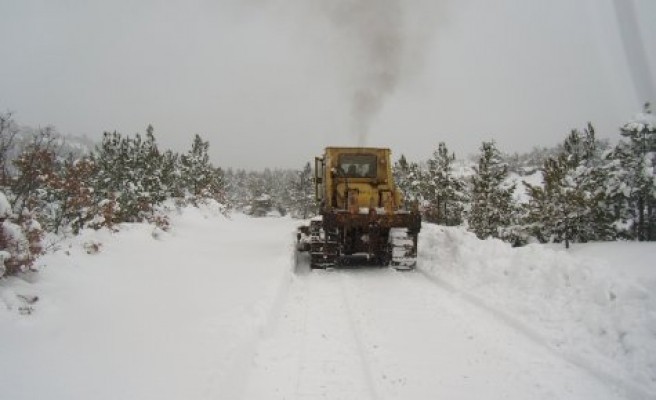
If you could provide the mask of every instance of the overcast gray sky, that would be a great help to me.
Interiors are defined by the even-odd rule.
[[[460,155],[474,153],[483,140],[495,139],[503,151],[525,151],[536,145],[550,146],[562,141],[571,129],[593,121],[600,137],[617,138],[617,127],[641,109],[645,96],[653,95],[656,70],[656,0],[631,0],[605,0],[227,0],[201,1],[0,0],[0,111],[12,110],[19,123],[32,126],[54,125],[60,132],[99,138],[103,131],[142,132],[152,123],[160,146],[186,152],[196,132],[209,141],[213,163],[226,167],[300,167],[328,145],[362,145],[391,147],[396,157],[402,153],[414,160],[427,159],[441,140]],[[622,21],[632,20],[622,2],[634,1],[632,30],[618,24],[618,9]]]

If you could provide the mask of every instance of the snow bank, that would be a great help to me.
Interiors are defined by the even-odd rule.
[[[479,240],[475,235],[459,228],[450,228],[424,224],[420,239],[420,267],[422,271],[447,283],[458,291],[475,297],[485,307],[518,322],[530,336],[590,370],[599,376],[612,377],[643,393],[656,393],[656,279],[640,278],[618,270],[621,264],[610,264],[603,259],[577,255],[535,244],[520,248],[514,248],[498,240]],[[642,261],[653,259],[655,244],[644,244]],[[617,244],[614,253],[622,253],[621,244]],[[613,261],[622,263],[622,258],[618,257]],[[626,252],[634,252],[633,248],[627,248]]]

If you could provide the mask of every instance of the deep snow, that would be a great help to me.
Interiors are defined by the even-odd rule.
[[[290,221],[256,220],[236,215],[228,221],[216,210],[200,210],[189,208],[174,218],[174,232],[153,237],[153,227],[146,225],[126,225],[116,234],[106,231],[86,232],[81,236],[61,244],[61,250],[44,258],[45,266],[29,285],[15,279],[3,282],[0,290],[5,303],[17,305],[15,294],[39,295],[32,314],[26,316],[0,306],[0,399],[14,400],[25,399],[187,399],[220,398],[226,376],[243,355],[240,347],[261,325],[282,275],[288,275],[290,260]],[[86,254],[90,243],[101,243],[98,254]]]
[[[173,216],[171,233],[160,232],[147,225],[125,225],[119,232],[91,231],[59,243],[59,250],[43,258],[40,272],[24,279],[15,278],[0,280],[0,399],[175,399],[298,398],[359,399],[500,398],[521,399],[656,398],[656,283],[653,264],[654,243],[620,243],[576,245],[570,250],[537,245],[516,249],[496,240],[481,241],[463,230],[425,224],[420,237],[419,271],[408,272],[380,269],[309,271],[302,255],[295,269],[293,256],[293,230],[300,222],[285,218],[252,218],[237,214],[225,219],[216,207],[187,208]]]

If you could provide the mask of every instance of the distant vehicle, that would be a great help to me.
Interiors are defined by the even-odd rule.
[[[250,215],[256,217],[280,217],[286,214],[285,209],[275,203],[271,197],[265,194],[253,199],[250,207],[246,213]]]

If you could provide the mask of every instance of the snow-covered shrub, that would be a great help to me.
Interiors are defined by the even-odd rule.
[[[92,213],[90,213],[91,218],[85,222],[84,226],[94,229],[108,228],[111,229],[119,222],[119,218],[117,216],[120,211],[120,205],[111,195],[110,198],[101,200]]]
[[[172,210],[165,205],[161,205],[154,208],[152,215],[147,219],[149,223],[155,225],[156,229],[166,232],[170,230],[170,226],[171,222],[168,213]]]
[[[91,218],[90,214],[94,209],[93,189],[89,183],[94,171],[94,164],[88,158],[74,159],[70,158],[60,164],[56,171],[52,174],[46,182],[45,190],[49,206],[43,216],[47,224],[48,231],[59,232],[62,227],[69,227],[75,233],[79,232],[87,220]]]
[[[0,249],[2,261],[0,269],[1,273],[0,276],[5,276],[14,275],[21,272],[24,272],[31,267],[38,256],[43,253],[43,231],[37,221],[33,219],[29,213],[25,212],[19,218],[15,218],[11,212],[11,208],[4,193],[0,191]]]
[[[95,241],[88,241],[83,244],[84,248],[88,255],[89,254],[95,254],[99,253],[102,247],[102,243]]]

